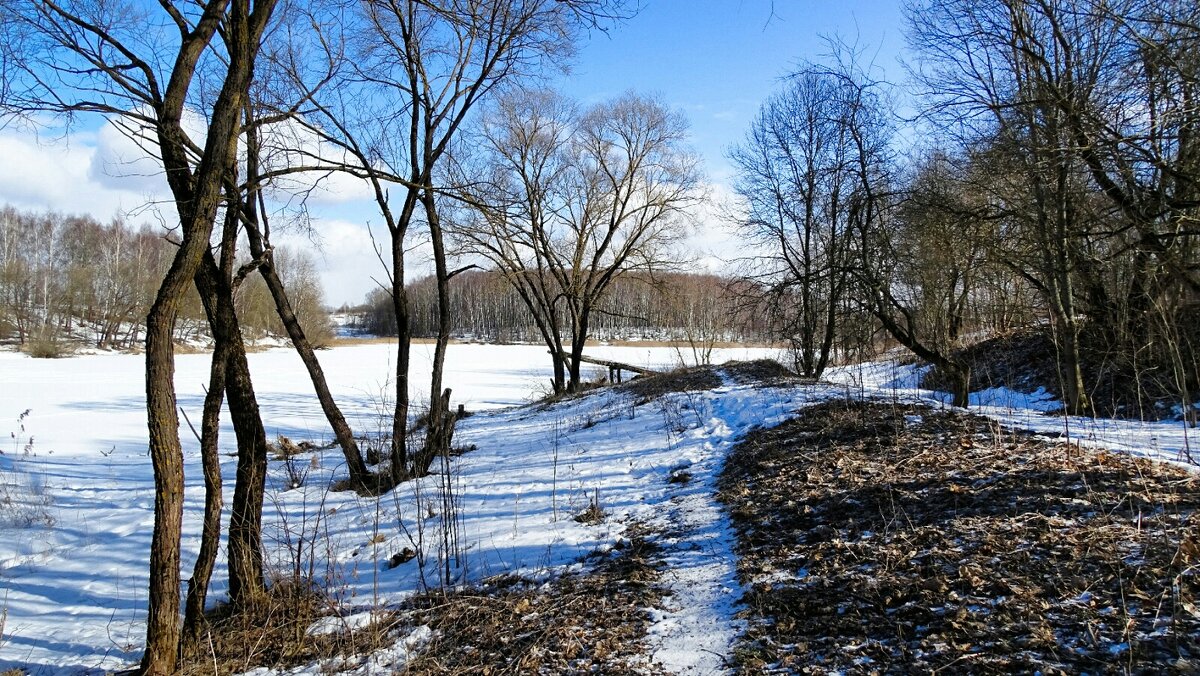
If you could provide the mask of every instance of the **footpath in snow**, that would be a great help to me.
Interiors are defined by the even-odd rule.
[[[613,388],[559,403],[517,407],[546,376],[541,349],[454,345],[450,385],[476,414],[462,422],[455,443],[475,449],[453,459],[445,475],[408,483],[380,499],[328,491],[329,484],[346,473],[336,449],[300,457],[303,485],[292,488],[296,463],[271,462],[265,521],[267,559],[277,573],[300,565],[328,583],[347,617],[366,617],[372,607],[396,604],[423,587],[440,585],[446,551],[437,536],[443,513],[438,486],[451,486],[459,532],[449,583],[469,583],[506,572],[537,580],[581,569],[586,555],[614,548],[632,522],[650,524],[665,552],[664,582],[670,594],[652,616],[650,660],[675,673],[703,674],[727,672],[726,657],[742,628],[734,616],[739,597],[732,527],[713,495],[728,450],[753,427],[775,425],[808,404],[840,396],[944,401],[941,394],[916,389],[917,369],[885,363],[836,370],[829,385],[749,381],[725,375],[713,388],[642,397],[627,388]],[[25,667],[33,674],[100,674],[136,661],[144,631],[147,554],[152,523],[153,483],[146,451],[138,359],[104,355],[51,362],[0,354],[5,371],[24,386],[0,392],[0,412],[12,419],[31,408],[20,436],[34,438],[30,455],[5,447],[0,472],[25,512],[7,512],[0,541],[0,580],[6,617],[0,648],[0,670]],[[977,411],[1010,425],[1179,462],[1192,444],[1191,432],[1179,422],[1147,423],[1067,419],[1042,415],[1047,401],[993,390],[977,401]],[[272,351],[250,356],[269,433],[324,442],[321,413],[292,354]],[[376,422],[389,368],[387,345],[339,349],[323,356],[335,391],[357,427],[369,433]],[[185,579],[196,555],[203,491],[195,443],[186,445]],[[197,410],[207,361],[200,355],[180,361],[181,406]],[[669,350],[624,349],[600,355],[632,363],[664,366],[675,357]],[[409,636],[380,663],[394,665],[426,636]],[[595,525],[573,519],[596,500],[608,516]],[[396,567],[388,562],[407,548],[421,555]],[[758,358],[771,352],[735,351],[717,358]],[[213,597],[222,596],[224,571],[217,569]],[[222,451],[232,451],[232,430],[225,428]],[[227,457],[222,470],[231,480],[234,460]]]

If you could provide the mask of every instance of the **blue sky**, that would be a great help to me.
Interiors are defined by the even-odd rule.
[[[714,199],[728,197],[733,172],[724,156],[729,146],[741,140],[762,101],[779,85],[780,79],[804,60],[819,60],[826,49],[822,36],[838,35],[845,41],[867,48],[881,74],[896,81],[902,76],[896,59],[903,45],[900,0],[869,0],[835,3],[802,0],[643,0],[642,10],[633,18],[584,40],[568,74],[553,84],[585,104],[613,97],[627,90],[656,95],[671,106],[682,110],[690,120],[693,146],[702,154]],[[103,220],[132,210],[131,222],[155,221],[141,208],[149,201],[165,199],[165,183],[136,160],[140,151],[111,127],[89,125],[65,140],[52,133],[39,139],[26,130],[0,128],[0,202],[26,209],[45,209],[90,214]],[[381,220],[369,202],[349,200],[336,189],[313,202],[318,246],[298,237],[292,243],[315,252],[323,269],[326,299],[328,303],[356,302],[383,277],[365,226],[369,223],[378,233]],[[697,234],[691,243],[700,268],[721,271],[721,260],[737,256],[735,238],[711,211],[701,215]]]
[[[712,180],[726,181],[730,170],[723,156],[726,148],[742,138],[761,102],[778,86],[779,80],[804,60],[819,60],[826,48],[821,36],[839,35],[843,40],[870,48],[869,53],[887,76],[898,80],[901,74],[896,59],[903,45],[902,16],[898,0],[871,0],[840,2],[818,2],[804,0],[649,0],[638,16],[604,34],[594,34],[581,49],[570,77],[562,79],[562,88],[584,102],[608,98],[627,89],[660,95],[670,104],[683,110],[691,120],[694,146],[704,155]]]

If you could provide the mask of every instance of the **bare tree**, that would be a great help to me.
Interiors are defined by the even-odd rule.
[[[621,0],[525,0],[502,2],[495,0],[371,0],[348,15],[336,6],[337,21],[316,20],[325,68],[292,67],[293,81],[311,104],[305,116],[322,141],[336,147],[342,156],[331,160],[329,153],[309,152],[289,170],[341,170],[368,181],[390,237],[383,257],[388,265],[389,286],[397,326],[396,401],[391,440],[392,481],[426,473],[439,444],[428,436],[420,457],[410,458],[407,442],[409,406],[410,322],[408,297],[405,289],[406,249],[417,225],[423,225],[428,234],[439,292],[439,325],[430,390],[430,429],[444,429],[450,414],[442,387],[442,373],[449,336],[449,283],[460,270],[451,269],[439,206],[439,168],[469,114],[482,99],[511,82],[559,65],[572,49],[577,30],[620,17]],[[350,18],[354,39],[337,38],[346,30],[335,27]]]
[[[688,210],[702,200],[697,159],[686,147],[686,120],[657,101],[629,93],[578,114],[574,105],[547,91],[519,92],[504,98],[486,119],[481,132],[484,149],[480,171],[488,180],[463,187],[462,200],[471,205],[475,216],[455,232],[467,250],[488,259],[515,288],[530,311],[553,358],[556,391],[574,391],[580,388],[582,355],[593,316],[613,282],[634,270],[648,275],[674,265],[671,246],[684,234]]]
[[[892,96],[886,83],[872,78],[859,62],[860,52],[842,42],[830,41],[830,66],[813,66],[811,75],[827,81],[829,119],[838,137],[846,139],[847,149],[843,166],[848,176],[845,186],[846,257],[844,263],[854,283],[847,296],[854,306],[868,313],[896,341],[922,359],[940,368],[950,381],[954,405],[967,406],[969,402],[970,370],[954,352],[955,344],[948,335],[949,326],[931,323],[922,303],[933,289],[922,289],[919,276],[913,272],[922,266],[908,257],[917,228],[904,228],[901,209],[908,192],[896,153],[894,139],[896,118]]]
[[[1027,233],[1029,258],[1012,267],[1038,288],[1052,313],[1061,345],[1062,382],[1068,411],[1083,414],[1091,409],[1083,378],[1076,282],[1080,253],[1078,244],[1089,226],[1083,206],[1087,187],[1080,152],[1057,96],[1069,93],[1073,101],[1087,100],[1102,62],[1076,61],[1078,54],[1054,48],[1055,25],[1049,17],[1075,11],[1057,0],[1031,2],[998,0],[981,3],[957,2],[913,5],[909,10],[912,42],[925,58],[917,73],[932,101],[933,112],[971,139],[989,138],[1012,150],[1008,156],[1023,182],[1023,202],[1006,211]],[[1092,53],[1099,59],[1102,50]]]
[[[744,142],[731,150],[730,157],[739,170],[736,190],[746,204],[746,214],[740,218],[742,232],[757,246],[748,277],[775,318],[780,337],[791,343],[798,373],[818,379],[830,361],[841,302],[849,278],[845,260],[848,236],[847,213],[853,188],[852,155],[854,148],[842,117],[840,82],[815,66],[794,73],[783,88],[764,103]]]
[[[348,422],[333,397],[313,345],[311,332],[305,328],[298,311],[304,311],[303,298],[298,299],[291,295],[283,279],[275,249],[271,243],[271,231],[264,191],[267,174],[262,167],[262,149],[260,124],[252,114],[253,106],[248,105],[246,115],[246,178],[244,191],[236,193],[236,203],[246,234],[253,260],[268,290],[278,317],[309,375],[319,402],[347,462],[350,478],[354,485],[365,488],[370,485],[369,472]],[[293,285],[292,292],[302,291],[299,285]]]
[[[97,113],[123,118],[132,129],[142,129],[156,144],[179,219],[181,240],[173,262],[160,286],[146,321],[146,374],[150,448],[156,483],[155,525],[152,543],[147,645],[141,668],[144,673],[169,674],[176,670],[180,640],[180,532],[182,515],[183,471],[174,386],[173,327],[185,289],[202,269],[222,196],[222,187],[233,166],[242,109],[248,91],[260,40],[274,9],[275,0],[217,0],[177,5],[165,2],[156,8],[135,4],[100,2],[57,3],[33,0],[5,4],[3,66],[3,108],[10,115]],[[220,60],[212,65],[218,90],[206,117],[207,127],[203,143],[193,142],[182,121],[201,84],[197,76],[209,54]],[[213,55],[213,41],[219,30],[225,37],[224,55]]]

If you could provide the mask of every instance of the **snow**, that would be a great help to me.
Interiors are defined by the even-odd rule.
[[[687,408],[679,413],[696,417],[697,424],[683,432],[676,449],[686,461],[686,469],[695,477],[681,488],[672,486],[664,508],[647,521],[665,530],[663,542],[666,548],[666,583],[671,593],[665,613],[657,613],[650,634],[657,647],[651,659],[666,666],[672,673],[695,674],[725,673],[735,640],[744,628],[742,621],[733,619],[736,604],[745,592],[736,577],[735,533],[714,498],[723,460],[734,443],[751,427],[777,424],[803,405],[837,395],[833,388],[815,387],[803,391],[735,385],[727,381],[724,386],[710,392],[667,395],[658,405],[665,411],[673,405]]]
[[[291,467],[306,479],[294,489],[285,464],[272,460],[264,518],[267,559],[277,573],[299,569],[326,582],[340,603],[341,617],[324,620],[310,630],[313,634],[365,625],[376,607],[397,602],[425,585],[437,586],[449,569],[450,583],[470,582],[508,571],[539,581],[581,567],[582,556],[616,546],[634,520],[657,527],[666,562],[666,607],[651,611],[651,660],[678,674],[726,673],[726,658],[742,627],[734,612],[743,591],[736,578],[735,535],[714,497],[716,480],[728,450],[752,427],[778,423],[808,403],[845,395],[946,403],[945,394],[917,389],[921,367],[886,361],[833,370],[829,384],[765,388],[726,381],[714,391],[671,394],[640,406],[629,392],[608,391],[547,406],[524,406],[549,384],[546,350],[536,346],[452,345],[445,384],[474,415],[461,422],[455,444],[477,448],[452,460],[447,473],[408,483],[380,500],[327,491],[330,480],[346,474],[337,449],[299,455]],[[6,608],[0,641],[0,670],[23,666],[35,674],[99,674],[137,661],[144,632],[148,551],[152,526],[153,480],[146,449],[142,357],[99,353],[61,360],[35,360],[13,353],[0,353],[0,422],[0,451],[0,485],[32,518],[0,525],[0,607]],[[1046,397],[996,389],[975,394],[976,410],[1005,424],[1175,462],[1181,461],[1194,433],[1180,423],[1097,420],[1046,416],[1058,405]],[[268,434],[322,442],[331,438],[298,357],[286,349],[250,354],[251,367]],[[386,427],[394,346],[371,344],[341,347],[319,353],[333,393],[355,428],[362,433]],[[391,673],[432,637],[428,627],[419,627],[373,655],[339,664],[315,664],[286,674]],[[183,569],[186,580],[197,552],[203,494],[197,443],[183,427],[187,476]],[[207,380],[208,355],[179,355],[176,374],[180,405],[197,423]],[[587,354],[642,366],[668,366],[678,360],[672,348],[594,347]],[[415,345],[413,395],[424,398],[432,346]],[[717,361],[774,356],[773,350],[718,350]],[[607,515],[598,525],[574,520],[596,500]],[[458,539],[446,548],[441,529],[450,516],[457,517]],[[439,486],[450,486],[456,514],[445,515]],[[232,490],[235,458],[223,456],[228,497]],[[210,599],[224,596],[224,571],[220,563]],[[393,567],[388,561],[408,548],[418,556]],[[222,451],[233,451],[232,429],[222,428]],[[17,416],[30,409],[19,438]],[[21,452],[32,435],[32,455]]]
[[[0,458],[0,479],[21,478],[23,501],[44,504],[47,522],[6,528],[0,541],[0,601],[7,613],[0,648],[0,669],[26,665],[34,673],[102,673],[137,660],[144,631],[149,542],[153,523],[153,478],[147,454],[141,356],[101,354],[58,360],[35,360],[16,353],[0,352],[0,417],[17,433],[17,415],[29,408],[22,440],[33,437],[32,454],[25,457],[16,438]],[[651,514],[665,495],[665,475],[679,457],[662,436],[646,434],[647,414],[609,426],[594,423],[632,411],[633,406],[604,395],[556,406],[541,415],[527,409],[495,410],[528,402],[550,379],[545,349],[534,346],[451,345],[445,382],[471,411],[492,411],[464,420],[456,440],[480,448],[456,461],[452,471],[462,526],[463,567],[453,573],[471,580],[506,570],[545,576],[620,538],[622,515]],[[303,487],[290,491],[282,463],[272,462],[264,519],[268,559],[283,571],[299,565],[330,581],[350,613],[397,600],[425,583],[436,584],[436,510],[437,477],[410,484],[379,501],[325,490],[330,477],[346,474],[338,451],[317,453]],[[287,349],[250,354],[250,363],[268,434],[323,441],[330,436],[299,359]],[[378,429],[390,389],[394,347],[364,344],[319,353],[333,393],[357,430]],[[203,495],[197,443],[183,426],[187,478],[183,567],[186,580],[197,552]],[[209,359],[205,354],[178,356],[176,374],[180,406],[198,423]],[[670,348],[595,347],[590,355],[646,366],[670,365],[676,358]],[[423,398],[432,346],[416,345],[413,352],[415,397]],[[597,491],[604,509],[615,516],[596,527],[572,520]],[[388,570],[386,560],[406,546],[423,552],[419,560]],[[770,353],[764,350],[726,350],[716,357],[746,359]],[[223,470],[230,496],[236,460],[224,455]],[[224,594],[223,568],[215,572],[212,598]],[[233,452],[232,428],[222,428],[222,452]],[[314,547],[312,535],[329,533]],[[559,428],[556,457],[553,420]]]
[[[1121,451],[1156,460],[1195,467],[1200,461],[1200,429],[1190,428],[1184,420],[1138,421],[1061,415],[1062,405],[1041,387],[1035,393],[1024,393],[1004,388],[992,388],[970,394],[971,411],[987,416],[1006,426],[1024,430],[1088,447]],[[825,379],[840,386],[850,395],[925,401],[949,407],[951,400],[949,393],[920,389],[918,383],[928,367],[888,359],[878,361],[830,369]]]

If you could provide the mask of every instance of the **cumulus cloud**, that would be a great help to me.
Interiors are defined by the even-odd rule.
[[[87,169],[88,178],[98,185],[109,189],[156,195],[164,197],[169,193],[161,162],[157,155],[157,145],[144,135],[145,131],[130,128],[111,121],[106,121],[97,132],[94,151]]]
[[[77,133],[68,137],[42,136],[29,132],[6,131],[0,134],[0,156],[6,159],[0,163],[0,201],[23,209],[48,209],[72,213],[86,213],[102,219],[139,210],[161,197],[134,184],[122,184],[99,180],[92,170],[97,161],[98,134]]]
[[[387,272],[375,253],[367,224],[339,218],[316,218],[312,219],[310,230],[303,233],[293,231],[273,237],[274,243],[308,251],[316,258],[322,277],[322,284],[326,304],[337,306],[344,302],[357,303],[379,282],[387,284]],[[387,260],[387,229],[374,229],[376,240],[384,247]]]
[[[708,199],[693,208],[691,215],[695,228],[684,244],[696,263],[696,271],[722,274],[730,272],[732,262],[744,255],[742,244],[735,231],[733,221],[737,213],[730,208],[736,208],[736,195],[728,185],[718,182],[710,182],[703,186]]]
[[[265,150],[264,166],[269,170],[308,166],[357,166],[358,162],[349,152],[324,140],[310,128],[290,120],[268,126],[264,131],[262,145]],[[342,172],[324,171],[289,175],[275,181],[274,192],[285,201],[290,201],[291,196],[298,195],[308,203],[315,205],[334,205],[374,198],[369,182]]]

